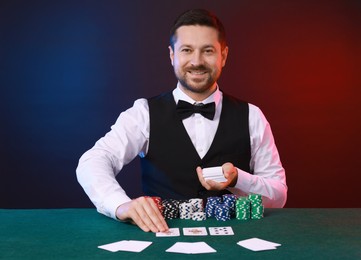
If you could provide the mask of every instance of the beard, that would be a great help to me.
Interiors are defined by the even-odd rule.
[[[207,67],[203,65],[195,67],[187,67],[181,70],[174,70],[176,77],[182,86],[188,90],[195,93],[203,93],[207,91],[213,87],[215,83],[218,79],[220,74],[220,71],[213,71]],[[191,74],[190,72],[196,73],[195,72],[203,73],[204,75],[205,76],[200,79],[196,78],[192,78]]]

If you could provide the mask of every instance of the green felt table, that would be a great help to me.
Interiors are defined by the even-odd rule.
[[[183,236],[182,230],[180,237],[156,237],[154,233],[143,232],[136,226],[116,221],[99,214],[93,209],[54,209],[16,210],[0,209],[0,259],[162,259],[166,258],[179,259],[312,259],[361,259],[361,208],[339,209],[266,209],[264,218],[260,220],[241,221],[234,219],[225,222],[212,219],[200,222],[176,219],[167,221],[170,227],[207,227],[232,226],[235,236]],[[190,255],[164,252],[176,242],[198,242],[204,241],[216,250],[216,253],[198,254]],[[101,245],[121,240],[136,240],[153,242],[149,247],[139,253],[118,251],[114,253],[97,248]],[[238,241],[255,237],[282,244],[275,250],[254,252],[237,245]]]

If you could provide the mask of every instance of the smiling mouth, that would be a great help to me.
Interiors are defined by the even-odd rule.
[[[192,70],[187,72],[193,75],[202,75],[207,73],[207,71],[196,71]]]

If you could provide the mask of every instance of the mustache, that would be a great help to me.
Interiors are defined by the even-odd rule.
[[[190,66],[186,67],[186,70],[204,70],[208,71],[209,69],[209,68],[203,65],[198,65],[200,66]]]

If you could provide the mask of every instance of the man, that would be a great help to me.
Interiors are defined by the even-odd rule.
[[[205,198],[231,192],[237,195],[246,195],[250,193],[262,194],[265,207],[283,207],[286,201],[287,191],[285,172],[282,166],[269,124],[261,112],[256,106],[241,101],[221,92],[217,85],[217,81],[227,60],[228,50],[223,26],[217,17],[205,10],[195,9],[183,13],[176,21],[171,31],[169,51],[171,63],[178,81],[177,87],[173,91],[152,98],[136,100],[133,106],[121,114],[111,130],[81,157],[77,170],[77,179],[100,213],[122,221],[129,221],[139,226],[142,230],[156,232],[168,230],[168,226],[152,199],[148,197],[130,199],[115,178],[121,169],[138,155],[141,156],[143,188],[145,195],[176,199]],[[205,181],[202,172],[204,167],[222,166],[226,182]],[[204,107],[207,112],[201,111]]]

